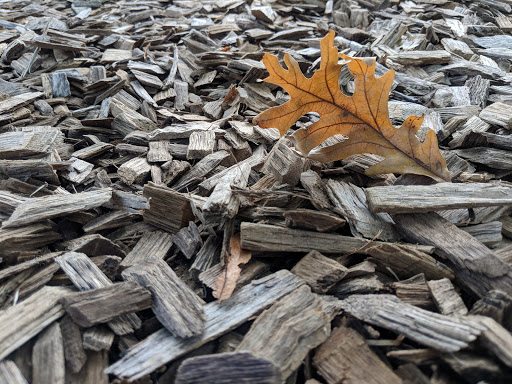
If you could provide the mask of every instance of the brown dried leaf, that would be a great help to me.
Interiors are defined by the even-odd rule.
[[[321,42],[321,66],[310,79],[306,78],[301,71],[298,64],[290,55],[286,54],[284,60],[289,69],[283,69],[275,55],[265,54],[263,61],[270,75],[265,80],[280,86],[286,90],[290,96],[290,100],[282,105],[268,109],[254,118],[253,122],[263,128],[278,128],[282,136],[303,115],[313,111],[320,115],[320,119],[307,128],[302,128],[294,132],[293,136],[297,148],[304,155],[316,160],[327,162],[346,158],[354,154],[371,153],[384,157],[383,161],[367,169],[366,173],[370,175],[388,173],[411,173],[430,176],[435,179],[449,181],[450,178],[446,163],[439,150],[436,136],[433,131],[429,131],[424,141],[420,142],[415,136],[423,121],[423,117],[410,116],[397,130],[390,122],[388,108],[388,98],[394,76],[394,71],[389,71],[380,78],[375,78],[375,64],[367,65],[363,60],[349,57],[338,53],[337,49],[333,46],[334,32],[330,31]],[[342,93],[338,81],[342,66],[338,62],[339,57],[345,60],[355,82],[355,92],[351,97]],[[328,138],[337,134],[348,136],[347,140],[334,145],[312,150]]]
[[[250,260],[252,255],[250,251],[241,249],[240,235],[239,233],[232,236],[230,240],[230,247],[226,262],[223,270],[217,278],[215,282],[216,289],[211,294],[220,301],[228,299],[232,294],[236,287],[236,283],[240,275],[241,271],[240,264],[247,264]]]

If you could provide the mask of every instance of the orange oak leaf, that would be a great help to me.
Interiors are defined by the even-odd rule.
[[[241,271],[240,264],[245,264],[249,262],[252,255],[250,251],[241,249],[240,237],[240,233],[231,236],[230,241],[229,252],[223,269],[221,273],[215,281],[215,285],[216,289],[211,294],[220,301],[227,299],[231,296],[236,287],[236,283],[240,275]]]
[[[423,121],[423,117],[412,116],[406,119],[400,128],[395,128],[389,119],[388,100],[395,72],[391,70],[379,78],[375,78],[375,63],[368,65],[362,60],[339,54],[334,44],[334,32],[330,31],[321,41],[321,62],[320,67],[311,78],[305,78],[298,64],[289,54],[285,54],[284,60],[288,69],[282,68],[276,56],[267,53],[262,59],[270,75],[265,81],[281,86],[290,96],[290,100],[282,105],[268,109],[255,117],[253,122],[263,128],[277,128],[283,136],[293,124],[306,113],[315,112],[320,115],[320,119],[308,127],[296,130],[292,136],[296,147],[303,155],[315,160],[326,162],[343,159],[356,154],[369,153],[381,156],[385,159],[365,170],[368,175],[387,173],[411,173],[429,176],[437,180],[450,181],[450,176],[444,159],[439,151],[437,138],[432,129],[428,132],[424,141],[420,142],[416,135]],[[342,67],[338,62],[339,58],[344,59],[349,70],[354,77],[355,90],[352,96],[347,96],[341,91],[338,80]],[[345,135],[349,138],[334,145],[314,149],[328,138],[337,134]]]

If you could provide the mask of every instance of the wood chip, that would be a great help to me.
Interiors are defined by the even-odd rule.
[[[204,303],[186,284],[182,282],[174,272],[163,260],[155,258],[151,258],[142,261],[123,271],[123,278],[127,280],[135,281],[150,290],[154,301],[152,307],[154,313],[167,330],[178,337],[183,338],[188,338],[202,334],[204,330],[205,315],[203,308]]]

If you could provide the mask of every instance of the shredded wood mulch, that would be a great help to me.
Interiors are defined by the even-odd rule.
[[[451,1],[447,0],[214,1],[0,0],[0,383],[285,383],[509,383],[512,379],[512,53],[512,0]],[[382,159],[372,155],[360,155],[324,165],[301,156],[287,137],[251,124],[254,115],[289,100],[283,89],[261,81],[268,75],[261,61],[264,52],[292,55],[308,77],[320,66],[319,41],[330,29],[336,32],[335,45],[346,56],[376,58],[378,76],[393,68],[396,74],[388,108],[392,122],[399,126],[409,115],[426,116],[418,137],[435,130],[453,182],[437,184],[427,177],[388,174],[369,177],[363,171]],[[353,80],[345,67],[339,80],[343,93],[353,93]],[[319,118],[307,113],[294,126],[307,127]]]

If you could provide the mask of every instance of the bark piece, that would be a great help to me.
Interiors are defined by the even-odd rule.
[[[224,219],[231,219],[237,215],[240,204],[240,197],[232,193],[232,187],[245,188],[248,182],[251,167],[248,163],[240,164],[239,162],[238,166],[232,169],[220,178],[212,193],[208,198],[202,209],[205,219],[211,222],[218,222]]]
[[[191,259],[197,252],[203,244],[198,227],[192,220],[188,226],[181,229],[172,237],[172,241],[176,246],[184,255],[187,259]]]
[[[493,319],[485,316],[470,316],[469,318],[484,328],[481,335],[481,340],[484,346],[488,349],[503,363],[509,367],[512,367],[512,335],[504,328]]]
[[[149,133],[148,137],[150,141],[167,140],[186,139],[190,137],[193,132],[199,132],[212,130],[215,132],[219,131],[219,124],[202,121],[195,121],[192,123],[178,124],[174,124],[168,127],[157,129]],[[185,159],[187,145],[181,144],[172,144],[170,148],[174,145],[177,150],[179,147],[180,158]]]
[[[442,38],[441,42],[444,48],[448,51],[456,54],[468,60],[475,54],[471,49],[465,42],[458,40],[450,38]]]
[[[55,232],[50,224],[46,223],[38,223],[34,224],[16,228],[0,228],[0,257],[3,257],[10,262],[15,262],[18,258],[24,254],[33,254],[33,256],[39,255],[38,248],[43,247],[61,239],[61,234]],[[0,272],[0,277],[4,271],[6,270],[0,271]]]
[[[90,383],[101,384],[108,384],[109,380],[108,375],[103,372],[108,365],[109,360],[107,351],[87,351],[87,361],[81,371],[76,374],[66,375],[66,382],[70,384],[86,384]]]
[[[4,358],[40,332],[53,322],[63,316],[65,312],[62,307],[57,301],[70,291],[59,287],[44,287],[27,299],[0,312],[0,323],[3,325],[0,331],[0,360]]]
[[[92,171],[93,171],[94,165],[90,163],[73,157],[68,160],[73,163],[71,163],[68,168],[68,170],[62,173],[62,177],[74,183],[79,184],[83,183],[89,176]]]
[[[320,375],[325,379],[328,384],[347,383],[385,384],[390,383],[401,383],[400,378],[370,349],[365,340],[358,332],[351,328],[342,326],[334,329],[328,339],[317,349],[313,358],[313,363],[317,368]]]
[[[225,158],[229,156],[229,153],[225,151],[218,151],[206,156],[193,166],[191,170],[188,172],[171,187],[177,191],[187,190],[193,187],[199,183],[205,175],[206,175],[219,165]]]
[[[344,226],[346,222],[345,220],[335,215],[324,212],[320,212],[315,210],[303,209],[298,209],[294,210],[287,210],[282,214],[285,218],[285,223],[288,227],[293,228],[309,230],[320,232],[333,232]]]
[[[59,252],[52,252],[36,258],[5,268],[0,271],[0,281],[4,279],[30,269],[34,267],[47,264],[57,257],[62,254]]]
[[[211,130],[209,131],[202,131],[194,132],[190,135],[188,148],[187,149],[187,159],[201,159],[210,154],[213,153],[215,146],[215,132]]]
[[[441,183],[428,186],[419,185],[389,186],[367,188],[366,191],[368,198],[370,210],[374,212],[405,213],[415,213],[458,208],[470,208],[490,206],[505,206],[512,205],[512,188],[504,185],[495,185],[487,183],[468,183],[464,184],[456,183]]]
[[[106,373],[111,374],[130,380],[134,380],[150,373],[162,365],[172,361],[181,356],[234,329],[245,322],[253,316],[259,313],[277,300],[304,284],[301,279],[296,277],[288,271],[282,270],[259,280],[255,280],[241,289],[229,299],[220,303],[214,302],[205,305],[206,322],[203,334],[193,339],[183,339],[174,336],[165,329],[156,332],[126,352],[125,356],[106,369]]]
[[[111,125],[114,130],[125,136],[134,131],[152,132],[153,130],[157,129],[157,125],[153,121],[146,117],[145,117],[129,107],[118,101],[113,100],[111,104],[111,109],[114,119]]]
[[[303,167],[301,157],[288,146],[285,143],[285,139],[281,139],[278,143],[276,143],[267,157],[262,170],[263,174],[272,174],[280,184],[287,184],[294,186],[298,183]]]
[[[140,83],[149,87],[157,89],[161,89],[163,87],[163,83],[157,76],[147,73],[131,68],[130,69],[131,71]]]
[[[469,87],[470,91],[470,96],[471,104],[483,108],[487,105],[488,95],[489,97],[490,80],[482,78],[483,77],[478,75],[474,77],[471,77],[466,81],[465,86]],[[464,44],[466,43],[460,42]]]
[[[443,315],[452,316],[463,316],[467,315],[468,311],[462,299],[456,291],[453,285],[449,279],[445,278],[440,280],[432,280],[427,282],[429,288],[435,303],[438,308]]]
[[[390,283],[389,286],[394,290],[397,297],[405,303],[422,308],[431,309],[434,307],[431,295],[431,292],[428,286],[425,278],[423,274],[418,274],[406,280]]]
[[[241,167],[245,164],[250,164],[251,169],[256,167],[263,162],[266,155],[265,146],[261,145],[256,148],[253,153],[250,157],[235,164],[230,167],[223,170],[209,178],[205,180],[199,184],[200,191],[208,193],[218,184],[222,177],[223,177],[229,173],[233,173],[235,168]]]
[[[0,115],[7,113],[31,103],[33,101],[37,99],[44,94],[41,92],[29,92],[7,98],[6,100],[3,100],[0,106]]]
[[[461,60],[451,64],[447,65],[440,68],[440,71],[462,75],[475,76],[479,75],[487,79],[496,79],[505,76],[505,72],[499,68],[468,61]]]
[[[478,296],[483,296],[491,289],[500,289],[506,292],[512,292],[512,268],[496,256],[492,251],[465,232],[435,213],[419,214],[402,214],[394,215],[393,218],[398,228],[409,240],[423,244],[435,246],[437,254],[451,261],[453,271],[458,280]]]
[[[473,147],[475,148],[460,149],[454,150],[451,152],[471,162],[484,165],[499,170],[512,170],[512,152],[510,151],[500,149],[485,147]]]
[[[300,277],[309,285],[314,292],[319,293],[325,293],[339,281],[344,278],[348,271],[346,267],[334,260],[324,256],[319,251],[311,251],[305,256],[292,268],[291,272]]]
[[[138,157],[128,161],[120,166],[117,171],[118,176],[124,183],[128,185],[137,184],[144,184],[144,181],[149,178],[151,167],[146,158],[140,158]]]
[[[135,219],[141,216],[130,212],[118,210],[119,211],[111,211],[104,215],[99,216],[89,222],[83,226],[84,233],[93,233],[108,229],[114,229],[128,225],[132,224]]]
[[[121,263],[121,267],[125,268],[147,259],[151,257],[155,257],[163,259],[167,254],[167,253],[172,246],[173,242],[172,236],[168,233],[163,231],[146,231],[132,250],[128,253]]]
[[[394,296],[390,295],[356,295],[344,299],[341,304],[344,311],[360,320],[400,333],[421,344],[445,352],[455,352],[466,347],[479,336],[483,328],[469,319],[449,317],[418,308],[404,303]]]
[[[470,234],[476,239],[485,245],[490,246],[500,243],[503,239],[502,234],[502,223],[499,221],[490,221],[492,222],[483,223],[459,228]]]
[[[123,279],[135,281],[150,290],[153,296],[153,303],[152,308],[159,321],[164,325],[167,330],[178,337],[187,338],[199,335],[204,331],[205,316],[203,306],[204,302],[187,286],[163,260],[155,258],[150,259],[140,262],[122,272]]]
[[[108,322],[121,315],[137,312],[151,307],[151,293],[146,289],[134,282],[127,282],[123,283],[118,283],[108,286],[68,295],[61,299],[61,303],[73,319],[75,323],[82,327],[87,328],[97,324]]]
[[[473,315],[481,315],[489,317],[493,319],[500,324],[504,325],[506,328],[510,329],[512,325],[512,295],[502,291],[496,290],[492,290],[474,304],[469,313]]]
[[[72,252],[68,252],[55,260],[76,287],[81,291],[87,291],[93,289],[103,288],[113,285],[110,279],[83,253]],[[132,332],[141,326],[141,321],[135,314],[121,315],[108,323],[109,327],[118,335],[124,335]]]
[[[28,384],[28,381],[27,381],[18,367],[13,361],[9,360],[0,361],[0,382],[8,384]]]
[[[94,191],[63,195],[52,195],[29,199],[18,205],[9,219],[3,222],[2,228],[6,228],[17,227],[42,221],[52,218],[65,216],[73,213],[87,210],[98,207],[108,202],[112,196],[112,191],[109,189],[102,189]]]
[[[145,210],[143,215],[144,221],[157,227],[165,230],[171,233],[175,233],[190,222],[194,220],[189,198],[184,194],[175,191],[164,186],[160,186],[150,182],[144,186],[144,197],[150,200],[150,205],[149,209]]]
[[[101,326],[95,326],[97,327],[92,327],[84,331],[83,336],[83,348],[89,350],[94,351],[109,350],[114,340],[115,334],[108,329]]]
[[[311,292],[309,287],[303,286],[283,297],[260,315],[256,319],[240,344],[237,349],[238,352],[247,351],[259,357],[267,358],[279,367],[283,379],[288,378],[300,365],[310,350],[316,347],[326,340],[330,332],[330,319],[324,311],[320,300]]]
[[[316,250],[322,253],[335,254],[342,254],[357,251],[360,253],[366,253],[365,246],[369,245],[369,241],[364,239],[334,234],[300,230],[281,227],[273,225],[244,222],[241,225],[241,234],[242,248],[253,251],[270,252],[308,252]],[[371,245],[375,245],[382,244],[382,242],[372,242]],[[267,239],[264,242],[260,239]]]
[[[201,248],[197,253],[195,259],[190,268],[190,270],[194,270],[200,272],[206,271],[208,269],[219,261],[222,248],[222,238],[212,235],[210,235],[206,240]]]
[[[323,211],[328,210],[330,206],[329,202],[329,198],[327,194],[325,186],[322,180],[318,174],[311,170],[303,172],[300,176],[300,181],[302,185],[308,192],[311,198],[311,202],[314,206],[316,208]]]
[[[52,92],[54,97],[67,97],[71,95],[70,83],[67,78],[66,73],[61,72],[57,72],[52,75]]]
[[[126,60],[130,60],[132,57],[132,51],[130,50],[118,49],[106,49],[103,53],[103,54],[100,60],[101,63],[112,63],[117,61]]]
[[[252,384],[280,384],[282,381],[279,369],[271,362],[265,358],[257,357],[250,353],[246,352],[228,352],[211,355],[192,357],[185,360],[179,367],[176,377],[175,384],[191,384],[195,383],[210,384],[217,384],[220,379],[227,382],[238,383],[249,382]]]
[[[175,108],[179,110],[181,110],[185,109],[185,103],[189,102],[188,83],[179,80],[175,80],[174,83],[174,89],[176,93],[175,102]]]
[[[83,346],[81,333],[79,328],[68,315],[66,316],[59,322],[62,335],[64,348],[64,352],[66,363],[66,368],[73,373],[79,372],[85,363],[87,358]]]
[[[508,129],[512,129],[512,114],[508,105],[501,102],[497,102],[490,105],[485,108],[480,112],[479,117],[486,122],[492,125],[496,125]]]
[[[331,200],[348,222],[352,233],[356,237],[363,237],[372,239],[376,237],[381,240],[395,241],[399,239],[399,235],[393,227],[391,217],[386,213],[371,213],[368,208],[368,203],[363,189],[349,183],[340,182],[332,180],[328,180],[327,185],[327,192]]]
[[[108,255],[118,256],[124,258],[125,254],[123,250],[120,247],[110,240],[98,234],[91,234],[89,235],[85,235],[75,239],[59,244],[59,249],[76,252],[83,253],[90,257]]]
[[[48,384],[65,384],[65,360],[62,334],[58,323],[54,323],[43,332],[40,335],[34,345],[32,356],[33,371],[32,375],[33,379],[33,383]]]
[[[45,181],[52,185],[60,185],[60,182],[53,167],[46,161],[38,160],[0,160],[0,174],[6,177],[11,177],[25,181],[32,177],[38,180]]]
[[[72,153],[72,157],[76,157],[76,158],[84,160],[93,158],[97,157],[110,150],[115,147],[111,144],[102,142],[98,142],[93,144],[89,146],[76,151]]]
[[[169,150],[169,141],[149,141],[149,150],[147,154],[147,161],[151,163],[158,162],[166,162],[172,160],[172,156]]]
[[[27,159],[33,157],[38,157],[46,155],[57,149],[63,145],[64,134],[58,129],[53,127],[42,127],[33,129],[25,128],[21,131],[13,132],[8,132],[0,134],[0,159]]]
[[[419,273],[423,273],[427,279],[440,279],[444,278],[453,279],[454,275],[448,266],[438,261],[427,253],[397,244],[382,244],[368,247],[365,252],[373,257],[370,260],[374,262],[384,271],[392,270],[399,278],[409,278]]]
[[[405,65],[417,65],[440,64],[445,64],[450,62],[451,58],[451,54],[448,52],[443,50],[425,51],[414,50],[410,51],[401,52],[388,56],[388,59],[400,64]]]

